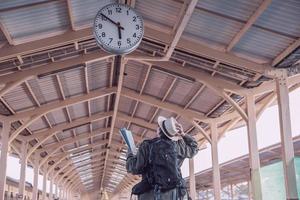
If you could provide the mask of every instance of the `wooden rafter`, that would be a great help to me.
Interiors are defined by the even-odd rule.
[[[272,0],[264,0],[259,7],[248,20],[246,23],[242,28],[234,37],[229,44],[226,49],[226,51],[231,51],[231,50],[241,39],[245,34],[251,27],[259,17],[268,7],[271,4]]]

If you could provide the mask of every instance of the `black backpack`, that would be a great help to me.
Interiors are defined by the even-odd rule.
[[[149,162],[149,169],[147,175],[147,179],[150,185],[155,189],[159,189],[160,191],[164,191],[176,188],[176,187],[180,186],[182,179],[179,165],[178,160],[178,155],[176,145],[176,143],[170,140],[163,139],[159,138],[158,140],[154,140],[150,145]]]

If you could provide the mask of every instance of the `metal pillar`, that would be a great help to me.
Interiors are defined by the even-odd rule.
[[[27,161],[26,157],[27,155],[27,151],[28,143],[26,142],[22,142],[21,151],[21,156],[20,160],[21,164],[20,175],[19,187],[18,194],[18,198],[23,200],[25,196],[25,185],[26,173]]]
[[[34,162],[34,176],[33,185],[32,200],[37,200],[38,196],[38,183],[39,167],[39,154],[36,153],[34,156],[35,157]]]
[[[190,159],[189,160],[189,175],[190,185],[189,183],[190,187],[190,196],[192,200],[195,200],[196,198],[196,188],[195,179],[194,164],[194,159],[192,158]]]
[[[10,126],[10,122],[6,121],[2,121],[1,141],[2,143],[1,149],[0,166],[0,200],[4,200],[5,191],[6,179],[7,160],[8,153],[9,149],[9,143],[8,145]]]
[[[46,171],[47,173],[47,169],[45,166],[43,174],[43,187],[42,196],[42,200],[46,200],[46,196],[47,190],[46,192],[47,186],[47,175]]]
[[[290,114],[289,101],[289,91],[287,83],[287,77],[286,72],[283,72],[281,76],[276,79],[276,84],[278,104],[279,111],[280,127],[281,138],[282,150],[282,157],[284,169],[285,184],[286,196],[287,199],[292,199],[294,200],[299,199],[298,197],[296,179],[295,167],[294,154],[294,150],[292,137],[291,124]]]
[[[258,148],[257,141],[256,120],[255,101],[255,97],[252,95],[248,95],[247,98],[247,109],[248,119],[247,123],[248,135],[249,158],[250,162],[250,176],[252,187],[253,196],[254,200],[262,200],[262,189],[260,171],[260,164]]]
[[[217,125],[216,123],[210,123],[212,141],[211,146],[212,159],[213,173],[213,181],[214,195],[214,199],[217,200],[221,200],[221,186],[220,175],[220,171],[218,157],[218,140]]]

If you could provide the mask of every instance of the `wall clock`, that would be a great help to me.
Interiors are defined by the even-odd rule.
[[[99,46],[106,51],[110,53],[118,55],[127,54],[131,52],[137,48],[141,41],[144,33],[143,19],[135,10],[127,5],[123,4],[114,3],[105,6],[98,12],[95,18],[93,28],[94,36]]]

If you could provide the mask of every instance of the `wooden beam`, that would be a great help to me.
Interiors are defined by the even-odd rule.
[[[150,64],[153,66],[157,66],[158,69],[166,70],[171,72],[172,73],[180,75],[185,77],[189,77],[193,79],[206,85],[211,89],[216,90],[225,90],[233,92],[237,94],[241,94],[245,93],[245,89],[238,85],[234,84],[233,83],[220,78],[214,77],[211,76],[211,75],[191,67],[184,67],[176,62],[168,61],[162,62],[164,61],[155,62],[151,61],[153,62],[143,62],[146,63]]]
[[[157,124],[150,123],[145,120],[142,120],[144,119],[129,116],[123,113],[118,112],[117,117],[120,120],[129,122],[145,128],[149,129],[153,131],[156,131],[157,127]]]
[[[10,74],[2,76],[1,75],[0,84],[4,84],[4,85],[9,83],[18,81],[21,79],[25,79],[25,77],[36,77],[40,75],[46,75],[50,74],[54,72],[59,72],[64,70],[62,69],[67,69],[73,66],[78,66],[76,65],[84,64],[89,61],[89,62],[101,60],[104,60],[112,56],[102,51],[99,52],[96,52],[88,54],[86,54],[73,58],[61,61],[51,63],[47,65],[45,65],[38,67],[27,69]]]
[[[264,0],[259,7],[252,15],[248,20],[241,30],[236,34],[229,44],[226,49],[226,51],[231,51],[231,50],[240,40],[251,27],[259,17],[268,7],[271,4],[272,0]]]
[[[275,58],[272,62],[272,66],[276,66],[279,63],[287,56],[300,46],[300,38],[298,38],[295,42],[288,47]]]
[[[9,45],[14,45],[14,43],[12,38],[9,32],[2,22],[0,20],[0,29],[5,37]]]
[[[26,111],[18,113],[14,114],[16,115],[9,116],[9,120],[11,121],[15,121],[33,116],[40,116],[48,113],[58,109],[64,108],[64,107],[84,102],[88,100],[98,99],[99,98],[115,93],[116,89],[115,87],[111,87],[113,88],[108,88],[100,89],[93,91],[87,94],[75,97],[69,98],[68,99],[57,102],[45,104],[40,107],[33,110]]]
[[[187,25],[190,18],[191,17],[194,10],[198,2],[198,0],[191,0],[187,8],[185,13],[180,20],[180,22],[179,26],[178,26],[171,43],[166,53],[166,57],[169,59],[174,51],[186,26]]]
[[[92,32],[92,28],[87,28],[82,30],[74,31],[69,31],[63,34],[56,36],[27,43],[22,44],[10,47],[7,47],[0,49],[0,61],[14,57],[18,55],[26,55],[34,52],[41,51],[57,47],[92,38],[93,36]],[[261,73],[268,69],[271,69],[271,66],[267,65],[263,65],[243,58],[237,56],[231,53],[219,51],[212,48],[191,40],[187,38],[180,38],[177,45],[177,48],[198,55],[224,63],[246,68],[246,69]],[[165,33],[160,31],[155,30],[145,23],[145,38],[152,39],[161,43],[167,45],[173,41],[170,40],[169,33]]]
[[[105,176],[105,172],[107,168],[107,163],[109,155],[109,148],[111,147],[111,143],[114,132],[114,128],[117,115],[118,111],[119,104],[120,100],[122,87],[123,83],[124,74],[125,66],[125,61],[123,57],[120,57],[115,59],[120,59],[119,62],[119,66],[117,62],[115,67],[120,67],[119,72],[119,73],[116,78],[118,78],[117,86],[117,90],[115,98],[113,115],[112,118],[111,125],[111,129],[109,137],[108,147],[105,160],[104,167],[104,171],[103,175],[101,179],[100,185],[100,189],[101,189],[103,185],[103,181]]]
[[[196,119],[203,120],[203,114],[189,110],[185,110],[179,106],[177,105],[165,102],[162,102],[156,98],[149,95],[141,95],[138,93],[130,89],[124,88],[123,87],[121,94],[124,98],[125,97],[139,101],[144,103],[149,104],[153,106],[158,107],[162,109],[167,110],[171,112],[176,113],[180,115],[186,119],[190,121],[194,119],[195,118]]]
[[[71,29],[73,30],[77,29],[75,27],[73,15],[72,9],[72,5],[71,0],[66,0],[67,4],[68,12],[68,14],[71,26]]]

